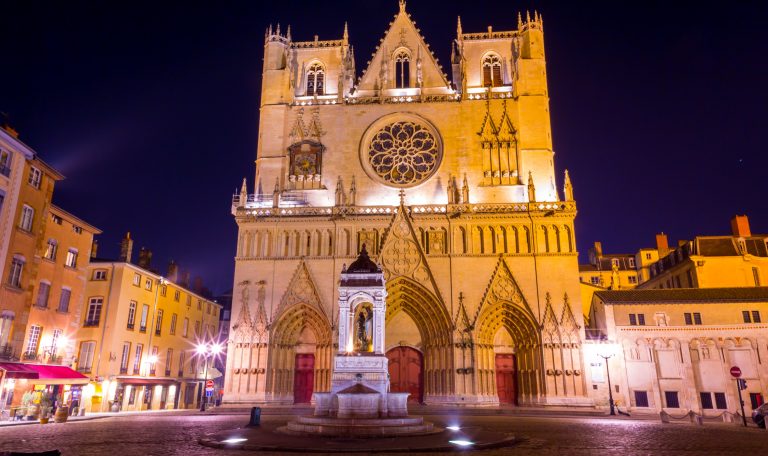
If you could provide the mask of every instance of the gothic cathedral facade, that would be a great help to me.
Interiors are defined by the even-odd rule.
[[[244,182],[231,207],[239,230],[224,396],[225,403],[299,403],[312,401],[312,393],[330,390],[332,359],[346,347],[338,347],[338,287],[341,273],[364,246],[386,277],[386,347],[392,391],[410,392],[412,400],[445,405],[589,405],[582,347],[584,334],[574,233],[575,202],[567,171],[559,193],[554,167],[542,23],[540,15],[518,17],[517,30],[464,33],[459,20],[448,77],[401,1],[399,10],[359,78],[346,26],[340,40],[293,41],[290,30],[268,29],[265,38],[261,108],[255,182]]]

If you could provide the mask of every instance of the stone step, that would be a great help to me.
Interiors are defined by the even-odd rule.
[[[309,424],[304,424],[297,422],[289,422],[286,426],[278,429],[278,431],[290,434],[340,436],[376,436],[399,435],[424,435],[442,431],[442,429],[435,429],[433,424],[428,422],[418,425],[386,426],[376,425],[364,425],[326,424],[321,425]]]
[[[424,423],[423,418],[419,417],[387,418],[337,418],[317,416],[303,416],[297,418],[296,422],[301,424],[316,425],[358,426],[407,426],[420,425]]]

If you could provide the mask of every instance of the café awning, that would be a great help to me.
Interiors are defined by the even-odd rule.
[[[6,372],[6,378],[23,379],[27,379],[32,384],[55,385],[77,385],[89,383],[89,378],[66,366],[37,364],[17,363],[0,363],[0,368]]]

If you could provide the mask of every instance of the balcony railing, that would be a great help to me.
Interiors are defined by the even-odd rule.
[[[92,367],[90,366],[84,366],[82,367],[78,366],[77,369],[78,372],[85,374],[90,374],[92,369]]]
[[[172,370],[169,369],[165,370],[165,375],[166,377],[170,377],[171,373],[171,371]]]
[[[139,331],[143,333],[145,333],[147,328],[145,325],[141,325],[143,326],[140,326]]]
[[[99,320],[85,320],[83,327],[98,327],[99,325]]]
[[[161,331],[160,329],[156,329],[155,331],[155,335],[157,336],[161,336]]]
[[[150,375],[152,376],[156,375],[156,368],[152,366],[151,365],[149,372]]]
[[[121,367],[120,370],[120,374],[122,375],[126,375],[128,371],[128,368],[126,367]]]
[[[35,352],[28,351],[23,353],[22,358],[22,359],[26,361],[30,361],[37,360],[38,356],[36,352]]]
[[[0,346],[0,359],[7,360],[13,360],[19,357],[15,354],[13,345],[7,344]]]
[[[135,324],[133,323],[128,323],[127,325],[127,329],[129,330],[133,330],[135,326]]]

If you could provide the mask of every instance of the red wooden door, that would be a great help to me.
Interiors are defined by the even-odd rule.
[[[423,358],[421,353],[416,349],[409,347],[395,347],[387,352],[387,357],[389,361],[388,367],[390,376],[390,392],[410,392],[409,401],[419,402],[423,402]]]
[[[517,387],[515,354],[496,354],[495,361],[496,371],[497,393],[501,404],[517,404],[516,385]]]
[[[314,375],[314,354],[297,354],[295,360],[294,385],[294,403],[309,403],[312,399]]]

